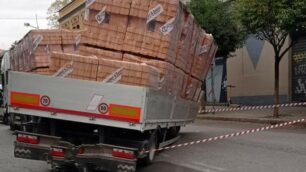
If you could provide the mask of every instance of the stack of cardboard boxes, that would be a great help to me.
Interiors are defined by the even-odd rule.
[[[212,36],[204,32],[197,24],[194,17],[182,3],[178,0],[88,0],[86,4],[85,21],[86,30],[82,31],[52,30],[38,30],[30,32],[15,48],[11,50],[13,57],[11,61],[15,70],[23,71],[56,76],[62,69],[68,66],[74,69],[64,77],[71,78],[103,82],[108,82],[131,85],[148,87],[162,90],[170,94],[186,99],[194,101],[198,101],[201,94],[201,85],[206,76],[217,49]]]

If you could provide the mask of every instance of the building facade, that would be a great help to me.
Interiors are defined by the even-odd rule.
[[[249,105],[262,104],[273,104],[274,90],[274,51],[272,46],[268,42],[257,40],[255,37],[251,36],[247,39],[245,46],[234,53],[234,57],[227,59],[227,84],[235,87],[231,89],[231,96],[232,103]],[[306,101],[306,38],[303,34],[298,37],[297,43],[283,58],[280,64],[280,103]],[[290,39],[288,38],[285,44],[285,48],[288,46]]]
[[[72,0],[71,2],[64,7],[59,11],[59,18],[60,28],[65,29],[83,29],[84,27],[83,23],[84,19],[85,11],[85,0]]]

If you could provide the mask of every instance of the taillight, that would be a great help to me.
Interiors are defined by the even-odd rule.
[[[120,149],[113,149],[112,154],[112,156],[117,157],[129,159],[135,159],[135,155],[133,151],[126,150]]]
[[[39,138],[36,136],[27,135],[23,134],[17,134],[17,136],[16,140],[19,142],[34,144],[39,144]]]
[[[65,155],[65,149],[56,147],[51,147],[49,153],[50,156],[59,157],[64,157]]]
[[[84,148],[82,148],[82,147],[78,149],[78,154],[84,154],[85,151]]]

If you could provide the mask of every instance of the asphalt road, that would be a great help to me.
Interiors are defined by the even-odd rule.
[[[253,134],[248,136],[241,136],[234,138],[182,148],[164,151],[158,154],[155,163],[147,167],[140,167],[137,171],[144,172],[186,172],[184,171],[193,172],[259,172],[263,171],[276,172],[299,172],[306,171],[306,129],[293,127],[282,129],[278,129],[260,133]],[[0,172],[49,172],[48,166],[43,162],[23,160],[13,158],[13,143],[14,137],[6,126],[0,125]],[[181,135],[181,143],[217,136],[243,130],[257,128],[263,126],[258,124],[206,121],[199,121],[183,129]]]

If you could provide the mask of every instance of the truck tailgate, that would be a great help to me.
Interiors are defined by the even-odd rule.
[[[11,71],[9,74],[9,83],[8,87],[9,93],[10,112],[49,118],[64,120],[87,123],[100,125],[117,127],[137,130],[141,129],[142,118],[144,110],[146,91],[147,88],[115,84],[109,84],[98,82],[61,78]]]

